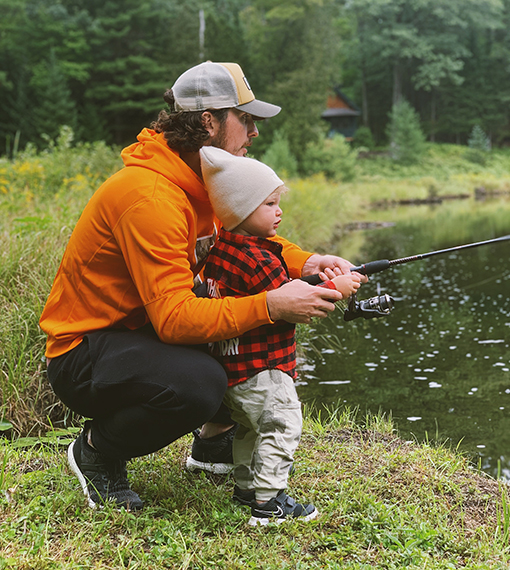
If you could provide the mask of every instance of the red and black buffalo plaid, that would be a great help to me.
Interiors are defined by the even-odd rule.
[[[265,291],[275,289],[290,280],[287,267],[281,253],[283,248],[279,243],[263,238],[235,234],[222,229],[214,246],[209,253],[203,275],[207,279],[209,292],[213,291],[215,296],[223,297],[230,296],[238,297],[256,294]],[[214,343],[212,350],[213,356],[219,360],[227,371],[229,386],[235,385],[266,369],[280,369],[294,378],[296,361],[295,326],[285,321],[279,321],[273,324],[262,326],[247,332],[239,337]]]

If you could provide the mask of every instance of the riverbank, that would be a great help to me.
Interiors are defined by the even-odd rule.
[[[468,201],[473,200],[480,201],[500,196],[505,197],[510,196],[510,149],[494,149],[485,165],[475,164],[466,159],[466,147],[443,144],[428,144],[422,159],[416,164],[405,166],[397,164],[385,154],[375,153],[357,161],[357,174],[352,182],[333,183],[322,176],[287,181],[291,191],[283,197],[284,218],[280,229],[289,239],[312,251],[327,251],[331,245],[351,234],[352,230],[371,224],[384,224],[393,221],[391,210],[402,205],[422,205],[439,206],[443,203],[454,200]]]
[[[294,497],[313,501],[321,513],[317,520],[307,523],[296,522],[262,529],[248,528],[249,509],[232,504],[233,479],[217,479],[189,474],[183,469],[191,438],[186,437],[158,453],[130,462],[131,483],[147,504],[141,513],[118,512],[110,508],[99,511],[90,510],[65,460],[66,437],[34,447],[20,448],[4,442],[0,447],[0,567],[20,570],[136,568],[142,570],[170,568],[203,569],[289,568],[312,569],[450,569],[454,568],[487,569],[508,568],[510,562],[509,539],[510,509],[505,485],[472,470],[465,458],[445,448],[400,440],[389,421],[379,417],[355,419],[354,414],[338,413],[321,420],[305,419],[304,433],[289,486]]]

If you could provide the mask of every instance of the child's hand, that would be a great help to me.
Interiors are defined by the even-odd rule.
[[[360,286],[360,282],[361,278],[359,274],[355,273],[352,273],[347,275],[339,275],[331,279],[334,284],[336,288],[342,295],[344,299],[355,293]]]

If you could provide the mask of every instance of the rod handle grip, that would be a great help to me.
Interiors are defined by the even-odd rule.
[[[389,268],[391,265],[389,260],[378,260],[372,261],[362,265],[355,267],[351,267],[351,272],[357,272],[364,275],[369,275],[383,271]]]
[[[302,277],[300,279],[312,285],[317,285],[323,282],[323,281],[319,276],[319,274],[312,274],[314,275],[310,275]]]

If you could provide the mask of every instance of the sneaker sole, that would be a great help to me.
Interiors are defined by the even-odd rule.
[[[194,459],[191,456],[187,458],[186,465],[186,469],[191,472],[201,471],[205,471],[214,474],[221,474],[225,475],[230,473],[234,468],[234,464],[221,463],[201,462]]]
[[[76,443],[76,440],[69,445],[67,454],[68,456],[68,461],[70,465],[71,469],[78,479],[88,503],[89,507],[96,509],[99,506],[91,499],[86,480],[77,463],[74,456],[74,447]]]
[[[266,526],[270,524],[274,524],[278,525],[285,522],[294,521],[300,521],[305,522],[310,521],[316,518],[319,513],[316,508],[313,512],[306,516],[302,517],[291,517],[291,516],[283,518],[261,518],[252,516],[248,522],[248,526]]]

